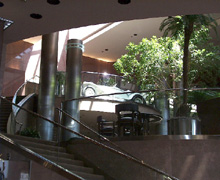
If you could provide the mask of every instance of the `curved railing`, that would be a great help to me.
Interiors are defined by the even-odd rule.
[[[142,166],[153,171],[153,172],[157,173],[161,175],[166,179],[172,179],[177,180],[177,178],[173,177],[162,171],[149,165],[135,157],[131,155],[125,151],[121,149],[118,145],[116,145],[108,140],[107,138],[102,136],[98,134],[96,134],[100,137],[118,148],[120,148],[120,150],[117,150],[109,146],[99,142],[89,137],[74,131],[60,124],[50,120],[38,114],[24,108],[16,104],[12,103],[6,99],[2,97],[1,98],[7,101],[13,105],[25,111],[34,115],[51,123],[65,130],[75,134],[76,135],[85,139],[92,143],[101,147],[129,160]],[[59,108],[56,109],[58,110],[66,115],[72,119],[76,122],[90,130],[96,133],[98,132],[96,132],[84,124],[71,117],[72,116]],[[220,89],[220,88],[196,88],[190,90],[215,90],[219,91]],[[168,89],[166,90],[153,90],[156,91],[173,91],[173,89]],[[85,99],[89,97],[81,97],[83,98],[78,98],[81,99]],[[177,91],[181,90],[183,89],[174,89]],[[77,99],[72,99],[70,100],[67,101],[75,100],[79,100]],[[150,90],[148,91],[141,91],[144,92],[149,92]],[[106,96],[106,94],[102,95],[100,96]],[[97,96],[91,96],[94,97],[99,97]]]
[[[7,129],[7,133],[12,134],[14,134],[16,130],[16,125],[20,125],[19,129],[20,131],[23,125],[23,123],[18,122],[16,119],[17,115],[20,110],[21,109],[13,105],[12,106],[12,112],[9,117],[8,120]],[[17,103],[17,97],[19,93],[25,86],[28,83],[33,79],[37,78],[35,77],[39,78],[40,77],[36,75],[36,76],[33,77],[27,80],[18,88],[13,97],[12,102],[15,104],[18,104],[19,106],[23,106],[27,101],[35,95],[35,92],[28,95],[19,102]]]
[[[91,138],[82,134],[72,130],[58,123],[48,119],[42,116],[41,115],[24,108],[16,104],[11,102],[4,97],[1,96],[0,98],[23,110],[48,122],[52,123],[52,124],[72,133],[96,145],[114,153],[129,160],[142,166],[153,171],[153,172],[158,173],[158,174],[163,176],[164,179],[171,180],[178,180],[178,178],[172,176],[160,170],[149,165],[135,157],[131,155],[124,150],[123,151],[117,150],[109,146],[99,142],[98,141]],[[87,126],[81,123],[74,118],[69,115],[69,114],[65,112],[66,116],[67,114],[72,119],[85,127]],[[101,135],[98,135],[101,137],[109,142],[109,140]],[[64,111],[58,108],[58,110],[63,112],[64,114]],[[88,127],[87,127],[88,129],[92,129]],[[111,144],[115,145],[114,143]],[[118,145],[115,146],[119,147]]]

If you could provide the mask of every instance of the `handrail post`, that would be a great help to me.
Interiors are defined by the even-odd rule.
[[[61,127],[60,126],[56,127],[58,128],[57,137],[57,141],[60,146],[61,136]],[[62,111],[59,111],[59,115],[58,122],[61,126],[62,120],[62,115],[63,117]],[[63,106],[61,101],[61,109],[63,109]]]
[[[15,105],[12,105],[12,110],[10,122],[11,123],[10,128],[10,132],[14,135],[16,132],[15,133],[16,129],[15,126],[16,128],[16,124],[15,121],[16,123],[15,116],[13,110],[13,106]]]

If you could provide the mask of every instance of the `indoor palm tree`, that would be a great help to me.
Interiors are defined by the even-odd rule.
[[[172,37],[177,38],[177,39],[181,37],[181,34],[184,38],[183,49],[183,106],[187,106],[187,97],[188,91],[187,93],[188,85],[188,76],[189,56],[189,43],[194,31],[201,29],[203,26],[212,28],[216,31],[217,22],[209,15],[184,15],[182,16],[173,16],[175,17],[170,16],[164,20],[161,24],[160,29],[162,31],[164,31],[164,36],[168,36],[169,32]]]

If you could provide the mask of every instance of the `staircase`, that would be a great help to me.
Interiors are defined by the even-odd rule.
[[[9,119],[10,114],[12,111],[12,105],[6,101],[1,99],[0,100],[0,132],[5,133],[7,132],[7,127],[8,117]],[[17,98],[16,103],[20,102],[24,97],[25,99],[25,96],[17,96]],[[12,102],[13,97],[6,97],[6,99]]]
[[[93,168],[85,166],[83,161],[79,160],[77,160],[75,156],[73,154],[69,154],[67,153],[65,148],[63,147],[59,147],[57,143],[52,141],[47,141],[21,136],[17,136],[7,135],[8,137],[12,139],[19,144],[20,144],[35,152],[49,160],[54,162],[63,167],[83,178],[87,180],[105,180],[104,176],[95,174]]]
[[[6,133],[7,129],[7,124],[9,116],[12,111],[12,105],[3,100],[0,100],[1,101],[0,106],[0,132]],[[8,100],[12,101],[12,98],[14,97],[7,97]]]

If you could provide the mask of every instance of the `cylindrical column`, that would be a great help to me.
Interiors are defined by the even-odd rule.
[[[47,118],[54,121],[55,96],[56,77],[57,65],[58,41],[58,32],[54,32],[56,33],[47,34],[42,36],[42,46],[41,55],[40,76],[40,85],[39,89],[38,108],[38,113]],[[37,128],[40,133],[41,138],[45,140],[52,140],[53,136],[53,124],[39,118],[37,122]]]
[[[66,79],[65,96],[65,100],[67,100],[80,97],[81,81],[81,77],[82,57],[83,46],[81,40],[73,39],[69,40],[68,39],[67,50],[66,71]],[[64,110],[74,118],[77,120],[81,120],[80,119],[79,100],[76,100],[72,101],[68,101],[64,102]],[[63,119],[63,125],[77,132],[79,132],[79,124],[72,120],[71,118],[64,116]],[[67,131],[63,131],[62,134],[62,139],[64,140],[68,140],[71,138],[76,137],[75,135]]]
[[[163,119],[160,124],[157,125],[157,132],[155,133],[162,135],[168,135],[168,133],[167,120],[168,120],[170,115],[169,112],[169,105],[168,96],[165,94],[163,94],[158,96],[155,103],[156,103],[156,108],[160,110],[161,112],[161,116],[162,114]]]

